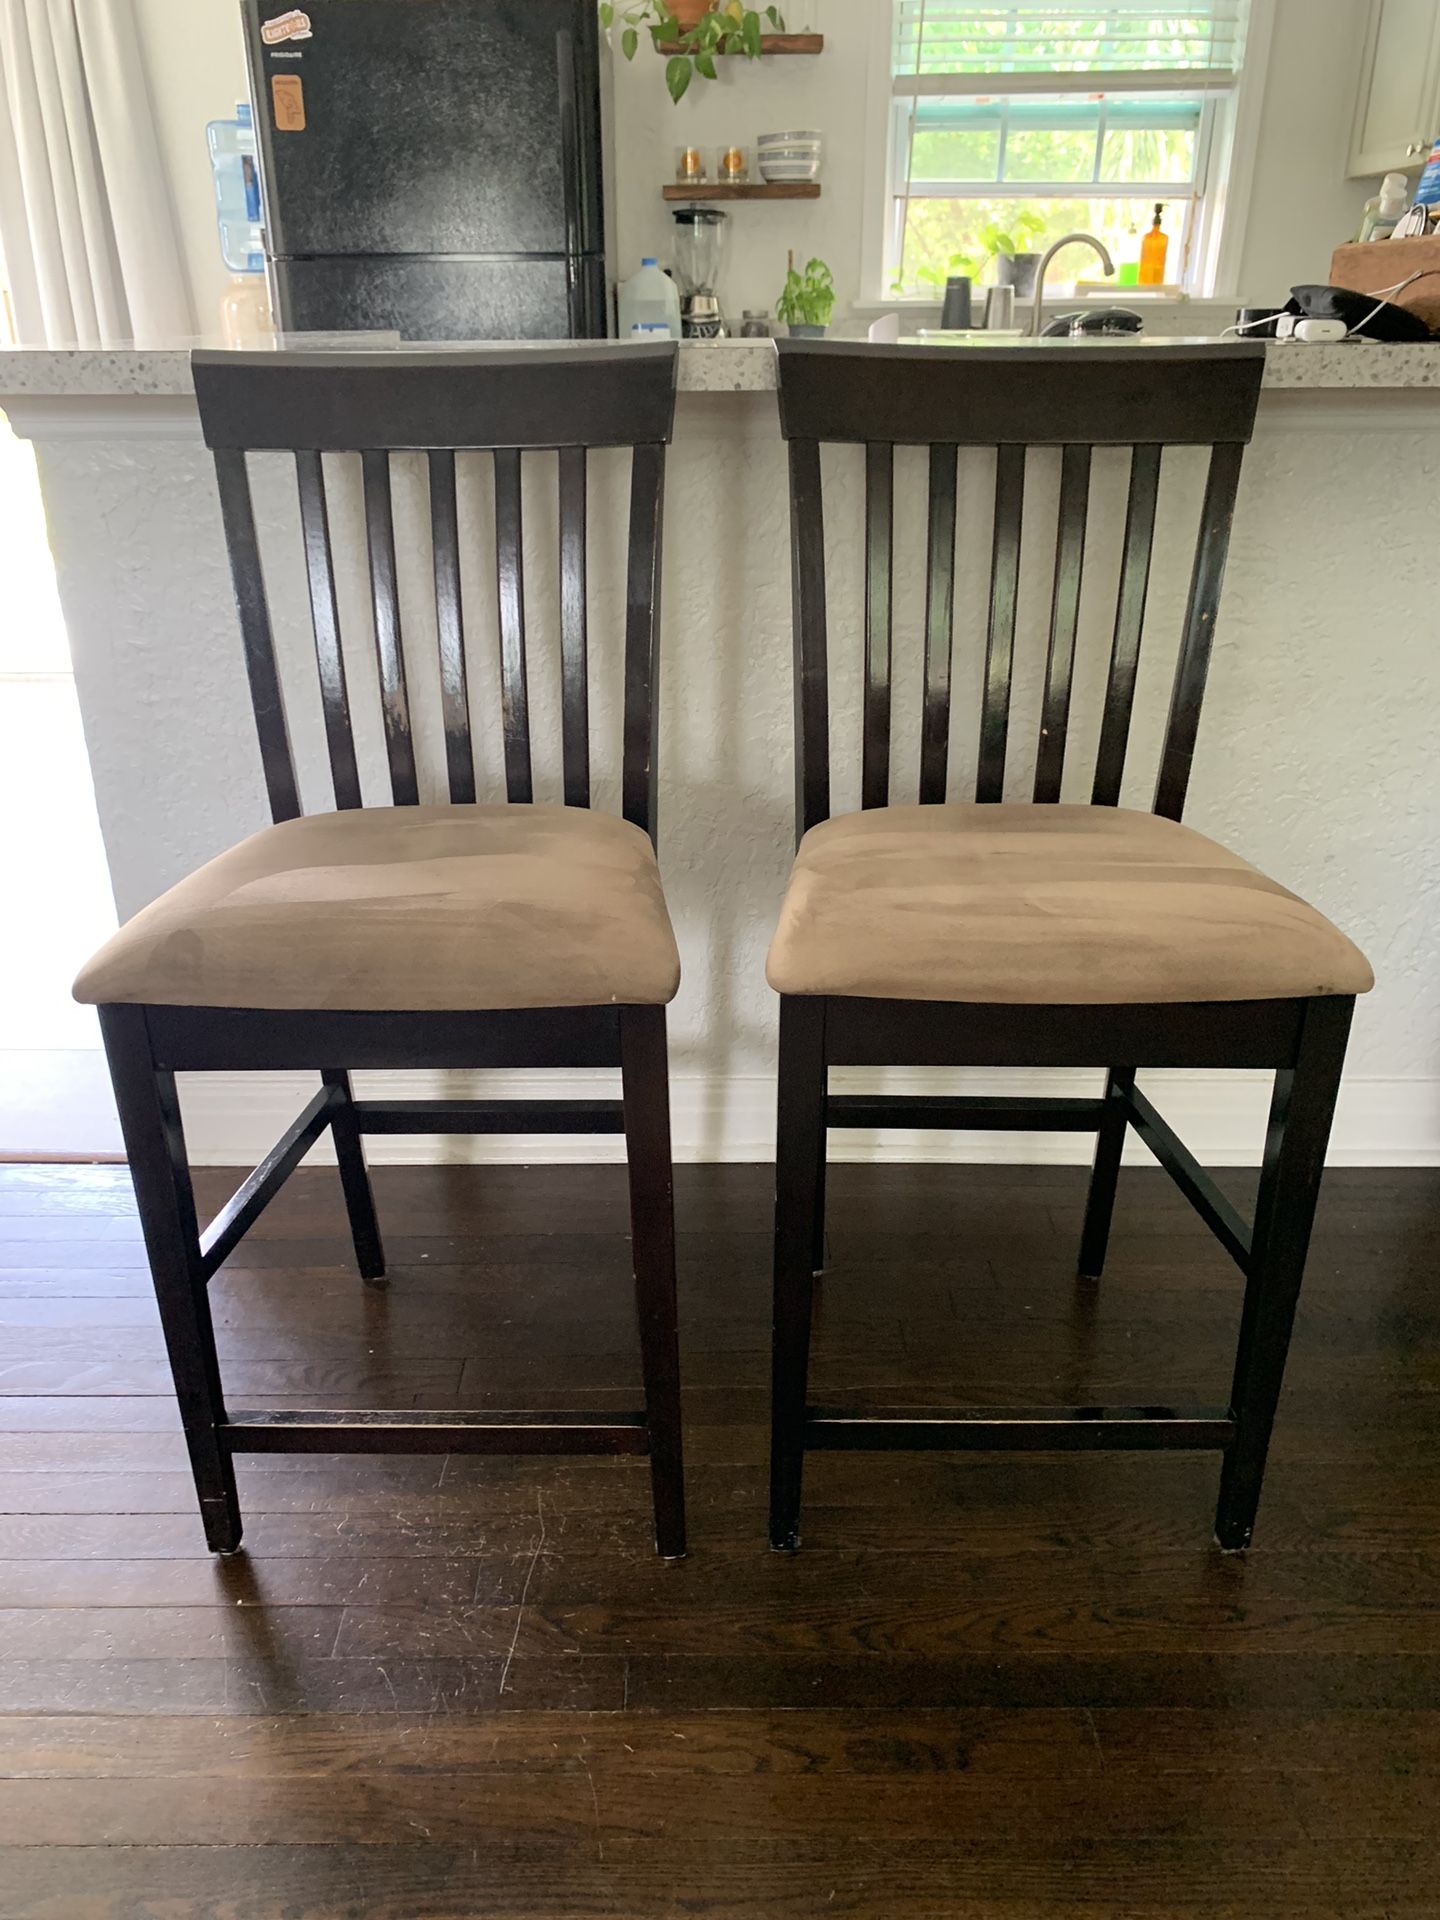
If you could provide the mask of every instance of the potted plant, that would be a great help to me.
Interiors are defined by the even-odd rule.
[[[1030,209],[1022,209],[1012,219],[1007,230],[992,223],[983,229],[981,239],[988,253],[995,259],[997,284],[1013,286],[1018,300],[1033,297],[1036,276],[1041,255],[1033,250],[1033,243],[1043,235],[1045,228],[1043,219]]]
[[[717,79],[716,57],[737,54],[754,60],[763,54],[762,35],[766,29],[783,33],[785,21],[775,5],[757,9],[737,0],[629,0],[600,0],[599,10],[602,27],[611,28],[618,19],[621,24],[621,50],[627,60],[634,60],[642,30],[648,34],[657,49],[671,49],[666,65],[666,85],[674,102],[680,102],[696,73],[709,80]]]
[[[822,260],[812,257],[801,274],[791,265],[776,309],[777,319],[787,324],[790,337],[824,337],[836,299],[831,270]]]

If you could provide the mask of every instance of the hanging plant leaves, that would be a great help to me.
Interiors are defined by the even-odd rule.
[[[648,32],[656,51],[679,48],[668,55],[665,72],[667,89],[676,104],[684,97],[697,73],[706,80],[718,79],[717,55],[739,55],[752,60],[764,56],[762,14],[743,0],[714,0],[695,27],[682,28],[674,9],[674,0],[633,0],[627,5],[611,0],[599,0],[599,18],[607,29],[618,20],[623,23],[620,47],[627,61],[634,58],[642,31]],[[763,16],[778,32],[785,32],[785,21],[777,5],[766,5]]]
[[[692,73],[691,61],[684,56],[676,55],[668,59],[666,69],[666,82],[672,101],[678,104],[688,89]]]

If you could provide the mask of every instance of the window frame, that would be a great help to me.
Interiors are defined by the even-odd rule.
[[[1174,299],[1228,299],[1236,296],[1260,132],[1260,114],[1274,20],[1274,0],[1250,0],[1245,57],[1234,87],[1210,93],[1202,119],[1191,215],[1187,215],[1184,293]],[[938,304],[933,294],[890,292],[891,229],[897,197],[894,187],[900,114],[893,86],[892,56],[898,0],[887,0],[873,8],[867,58],[868,75],[862,231],[862,306],[921,310]],[[1173,183],[1150,194],[1142,184],[1076,182],[1073,197],[1176,198]],[[965,183],[955,198],[1055,198],[1056,192],[1036,191],[1031,183]],[[975,94],[990,98],[1018,97],[998,94],[992,77]]]

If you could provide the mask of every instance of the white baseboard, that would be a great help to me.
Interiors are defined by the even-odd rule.
[[[121,1150],[103,1054],[89,1050],[0,1052],[0,1155],[105,1154]],[[218,1074],[182,1075],[180,1084],[190,1157],[197,1166],[255,1164],[317,1088],[315,1074]],[[1358,1166],[1440,1166],[1440,1078],[1356,1077],[1345,1082],[1331,1144],[1330,1164]],[[672,1121],[677,1162],[764,1162],[774,1156],[774,1080],[766,1074],[704,1076],[679,1072],[672,1078]],[[1141,1075],[1142,1086],[1203,1162],[1219,1166],[1258,1164],[1264,1132],[1268,1075],[1155,1071]],[[1092,1152],[1089,1136],[1056,1134],[887,1132],[883,1135],[846,1129],[831,1134],[831,1158],[852,1161],[924,1161],[1011,1164],[1084,1164]],[[622,1158],[618,1136],[491,1136],[374,1136],[366,1146],[374,1164],[596,1162]],[[415,1072],[355,1076],[359,1093],[395,1097],[602,1097],[618,1092],[618,1075],[603,1072],[451,1074]],[[1038,1097],[1099,1091],[1100,1076],[1086,1073],[836,1070],[833,1091],[1029,1093]],[[1142,1165],[1150,1156],[1132,1136],[1126,1155]],[[328,1136],[311,1153],[314,1160],[334,1160]]]
[[[14,1160],[34,1155],[37,1159],[111,1157],[123,1151],[104,1053],[98,1047],[59,1049],[0,1049],[0,1154]]]
[[[315,1075],[184,1075],[181,1086],[190,1156],[196,1165],[253,1165],[315,1090]],[[1440,1164],[1440,1078],[1355,1078],[1345,1083],[1331,1145],[1330,1164],[1356,1166],[1430,1166]],[[1153,1071],[1140,1082],[1203,1163],[1253,1166],[1260,1159],[1268,1096],[1267,1075]],[[671,1082],[675,1158],[681,1162],[764,1162],[774,1155],[774,1083],[766,1074],[711,1078],[677,1073]],[[1088,1135],[836,1131],[830,1138],[831,1158],[858,1162],[948,1161],[1007,1164],[1085,1164],[1092,1153]],[[611,1136],[416,1136],[373,1137],[366,1146],[373,1164],[594,1162],[620,1160],[622,1142]],[[499,1096],[596,1098],[615,1092],[617,1076],[600,1072],[476,1074],[406,1073],[356,1076],[357,1092],[401,1098]],[[1098,1091],[1098,1075],[1057,1072],[843,1071],[832,1075],[833,1090],[1061,1094]],[[1132,1136],[1126,1156],[1143,1165],[1150,1155]],[[314,1160],[334,1159],[328,1137],[312,1151]]]

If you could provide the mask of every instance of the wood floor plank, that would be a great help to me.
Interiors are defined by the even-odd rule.
[[[1432,1840],[1319,1846],[1307,1836],[1276,1843],[1236,1841],[1219,1868],[1203,1835],[1190,1830],[1137,1850],[1130,1842],[1075,1849],[1069,1840],[1042,1833],[1018,1847],[937,1837],[926,1844],[821,1840],[779,1852],[752,1834],[724,1849],[691,1852],[687,1882],[697,1888],[690,1912],[743,1920],[813,1920],[818,1890],[824,1911],[863,1920],[892,1920],[900,1912],[1031,1920],[1117,1920],[1117,1916],[1162,1913],[1186,1920],[1243,1920],[1254,1914],[1304,1920],[1429,1920],[1434,1905],[1425,1889],[1440,1875],[1440,1844]],[[585,1859],[559,1863],[552,1851],[507,1847],[493,1829],[460,1847],[118,1847],[107,1849],[101,1873],[92,1848],[0,1849],[0,1877],[10,1889],[16,1920],[136,1920],[141,1913],[184,1913],[189,1920],[271,1920],[277,1912],[374,1920],[462,1920],[479,1913],[516,1920],[592,1920],[626,1899],[626,1914],[673,1912],[676,1860],[659,1847],[640,1859],[601,1858],[593,1831]]]
[[[764,1167],[677,1168],[691,1558],[655,1560],[644,1461],[270,1456],[239,1462],[244,1550],[218,1559],[206,1551],[124,1168],[0,1168],[0,1914],[9,1920],[363,1920],[812,1920],[1434,1920],[1440,1780],[1440,1170],[1337,1172],[1326,1184],[1255,1547],[1243,1562],[1213,1553],[1214,1456],[817,1455],[806,1463],[805,1547],[794,1557],[765,1549],[770,1175]],[[638,1390],[623,1168],[384,1168],[374,1179],[392,1267],[386,1290],[360,1286],[334,1168],[301,1168],[210,1290],[232,1405],[625,1407]],[[1087,1297],[1072,1279],[1086,1180],[1083,1168],[841,1167],[831,1168],[830,1265],[817,1291],[816,1394],[866,1405],[1225,1395],[1239,1310],[1239,1278],[1158,1170],[1124,1171],[1109,1273]],[[207,1215],[236,1187],[237,1170],[204,1169],[196,1182]],[[1220,1184],[1249,1209],[1255,1176],[1234,1170]]]
[[[488,1605],[517,1599],[528,1557],[520,1553],[445,1560],[426,1555],[387,1559],[357,1556],[181,1559],[177,1558],[91,1561],[59,1559],[0,1560],[0,1609],[135,1608],[339,1607],[363,1603],[393,1609],[462,1607],[482,1598]]]
[[[1257,1824],[1292,1795],[1297,1782],[1286,1776],[1164,1773],[1129,1781],[1123,1794],[1097,1773],[987,1778],[952,1772],[915,1777],[670,1774],[663,1796],[641,1767],[414,1775],[410,1770],[194,1782],[178,1793],[173,1782],[112,1778],[101,1795],[88,1780],[10,1780],[0,1801],[0,1847],[352,1845],[375,1849],[488,1844],[575,1860],[603,1847],[617,1865],[660,1850],[698,1866],[769,1844],[776,1852],[853,1842],[857,1827],[883,1836],[891,1857],[907,1846],[980,1846],[1014,1857],[1030,1844],[1042,1816],[1068,1832],[1086,1831],[1093,1849],[1163,1845],[1175,1835],[1177,1820],[1203,1798],[1208,1836],[1221,1847],[1248,1843]],[[1333,1848],[1348,1842],[1426,1843],[1434,1829],[1434,1778],[1389,1777],[1357,1787],[1339,1775],[1308,1775],[1302,1781],[1314,1817]]]

